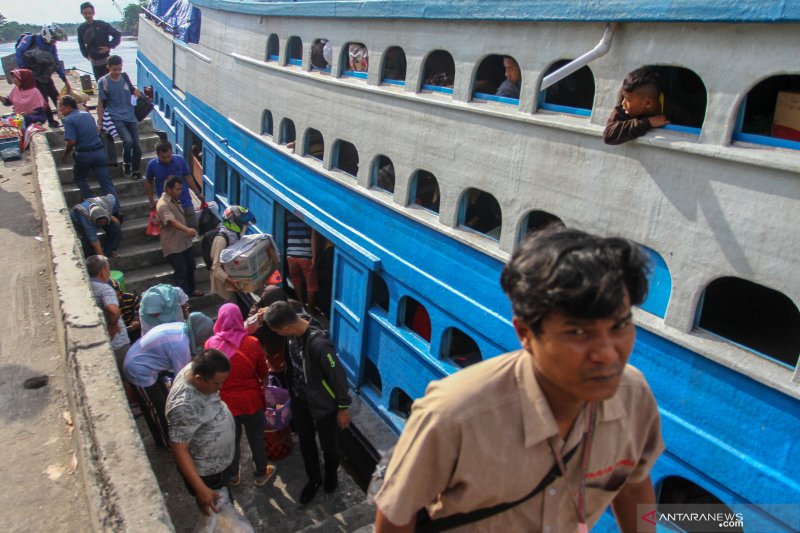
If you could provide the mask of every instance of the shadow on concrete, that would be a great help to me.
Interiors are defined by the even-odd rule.
[[[22,384],[28,379],[43,374],[26,366],[14,364],[0,365],[0,403],[3,407],[0,411],[0,417],[6,423],[21,422],[36,416],[51,402],[51,385],[46,385],[37,389],[25,389]],[[3,353],[3,357],[8,356]]]
[[[21,236],[28,237],[33,237],[41,235],[41,224],[35,215],[35,210],[32,204],[27,200],[19,192],[8,190],[4,187],[8,185],[8,181],[3,182],[0,178],[0,229],[6,229]]]

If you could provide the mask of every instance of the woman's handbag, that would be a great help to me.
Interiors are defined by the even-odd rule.
[[[291,401],[288,389],[282,387],[279,379],[275,375],[270,375],[264,390],[264,394],[266,403],[265,414],[265,430],[271,431],[282,430],[288,426],[292,418],[291,405]]]

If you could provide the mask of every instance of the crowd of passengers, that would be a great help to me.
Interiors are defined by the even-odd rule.
[[[239,240],[256,218],[246,207],[232,205],[225,209],[220,223],[204,231],[214,231],[210,244],[211,289],[226,302],[218,308],[216,321],[201,313],[189,313],[189,298],[203,295],[194,282],[195,259],[192,248],[201,231],[189,191],[204,199],[187,163],[165,140],[156,146],[157,157],[147,164],[145,189],[150,207],[155,210],[163,256],[173,269],[173,284],[153,285],[140,296],[123,292],[119,283],[111,278],[111,261],[118,256],[124,218],[98,132],[102,127],[68,95],[59,99],[67,144],[63,161],[73,155],[74,179],[85,199],[71,209],[70,216],[83,246],[93,295],[105,318],[120,378],[135,413],[143,414],[156,446],[170,449],[188,489],[205,515],[215,511],[221,490],[242,483],[240,440],[245,433],[253,459],[252,483],[263,487],[277,469],[267,461],[264,442],[265,404],[264,385],[272,374],[288,387],[292,398],[293,429],[297,433],[308,479],[298,498],[303,505],[311,501],[321,486],[332,493],[338,485],[339,432],[350,424],[348,386],[323,314],[317,311],[319,240],[313,229],[291,214],[287,221],[287,264],[296,294],[285,292],[279,274],[272,277],[258,300],[252,304],[236,281],[227,276],[219,261],[222,251]],[[668,122],[656,73],[643,69],[632,72],[623,83],[619,103],[606,128],[605,141],[610,144],[622,143]],[[131,97],[141,93],[123,76],[121,62],[110,56],[109,86],[100,93],[112,115],[132,111]],[[378,529],[390,532],[393,523],[405,523],[410,515],[391,494],[401,486],[394,483],[379,489]],[[519,97],[520,68],[512,58],[504,58],[506,80],[497,89],[498,96]],[[138,131],[123,124],[136,147],[126,147],[124,176],[139,177]],[[348,50],[353,71],[366,71],[367,51],[356,46]],[[661,449],[657,428],[642,427],[654,439],[648,449],[651,462]],[[330,53],[322,42],[311,59],[329,64]],[[89,171],[94,172],[101,196],[86,183]],[[652,489],[646,474],[649,467],[638,469],[637,479]],[[391,463],[390,476],[403,475],[403,466]],[[416,455],[425,454],[406,438],[403,442]],[[412,417],[409,427],[424,434],[426,430]],[[643,298],[640,286],[635,300],[631,297],[627,307]],[[317,439],[323,453],[320,463]],[[605,242],[609,250],[619,245]],[[97,232],[105,231],[104,243]]]

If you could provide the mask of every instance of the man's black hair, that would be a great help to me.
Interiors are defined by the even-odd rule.
[[[73,96],[67,95],[63,95],[65,96],[61,96],[60,100],[62,105],[66,107],[68,107],[72,109],[77,109],[78,105],[76,101]]]
[[[191,369],[193,374],[199,376],[206,381],[211,380],[218,373],[225,373],[230,372],[231,366],[230,361],[224,353],[215,349],[204,349],[195,356],[192,361],[192,365]]]
[[[109,67],[123,64],[123,61],[120,55],[112,55],[108,57],[107,63]]]
[[[166,180],[164,185],[165,189],[172,189],[174,188],[176,184],[183,184],[183,181],[181,177],[173,175],[171,175]]]
[[[298,315],[289,303],[285,301],[277,301],[269,306],[264,318],[265,323],[272,329],[279,329],[294,324],[298,319]]]
[[[654,98],[657,98],[662,89],[662,80],[660,74],[655,70],[649,67],[641,67],[627,74],[622,87],[625,92],[633,92],[648,88],[647,95]]]
[[[173,148],[171,142],[167,140],[159,142],[156,146],[156,153],[158,154],[162,154],[167,152],[168,151],[172,151]]]
[[[553,311],[559,311],[571,317],[589,319],[610,317],[622,307],[626,290],[632,306],[638,305],[646,298],[648,287],[647,275],[649,263],[638,245],[621,238],[605,238],[589,234],[579,230],[551,227],[530,235],[515,252],[501,275],[501,285],[511,301],[513,313],[537,334],[541,333],[541,321]]]
[[[80,12],[87,8],[91,8],[94,13],[95,11],[95,9],[92,3],[88,2],[85,2],[80,5]]]

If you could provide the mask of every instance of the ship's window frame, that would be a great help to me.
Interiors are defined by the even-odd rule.
[[[407,74],[407,60],[405,52],[402,47],[394,45],[387,48],[384,53],[381,60],[381,83],[384,84],[396,86],[405,86]],[[386,70],[386,63],[390,56],[390,52],[395,49],[399,50],[402,55],[402,59],[403,67],[402,66],[403,74],[402,79],[396,79],[387,77]]]
[[[165,107],[165,112],[164,112],[166,119],[171,121],[172,113],[172,112],[171,108],[169,104],[166,104]]]
[[[800,310],[795,302],[784,293],[756,282],[733,276],[721,276],[709,282],[704,289],[697,304],[695,327],[701,330],[790,369],[797,367],[800,350]],[[786,350],[785,354],[775,353],[776,343],[780,343],[780,350]],[[780,338],[780,332],[786,335]],[[768,353],[766,347],[772,348]]]
[[[286,46],[286,54],[285,52],[286,61],[285,66],[300,67],[302,66],[303,43],[300,37],[295,35],[290,37],[287,41]],[[295,47],[299,45],[299,53],[300,59],[297,59],[297,55]]]
[[[372,271],[370,273],[370,308],[375,309],[379,309],[388,314],[391,303],[391,294],[384,278],[376,272]]]
[[[412,333],[429,346],[432,338],[432,324],[429,312],[424,304],[412,296],[408,295],[404,295],[399,301],[398,310],[398,319],[401,327]],[[427,318],[427,324],[418,323],[415,327],[414,320],[419,309],[425,314],[419,316],[420,320]],[[426,326],[426,329],[420,330],[420,326]]]
[[[360,45],[367,51],[366,58],[367,66],[369,63],[369,56],[368,47],[363,42],[351,41],[347,41],[341,50],[340,59],[340,77],[361,79],[366,81],[368,76],[368,69],[363,71],[351,70],[349,68],[349,49],[351,45]]]
[[[661,254],[649,247],[639,244],[640,248],[644,251],[650,262],[650,268],[648,272],[648,286],[649,288],[646,300],[640,304],[639,308],[649,313],[661,318],[665,317],[672,290],[672,275],[666,262]]]
[[[261,126],[261,135],[265,135],[273,138],[274,130],[274,125],[272,113],[269,109],[265,109],[262,113]]]
[[[283,145],[287,145],[292,142],[296,142],[296,127],[293,121],[289,118],[286,117],[281,120],[279,131],[279,144]],[[294,139],[290,140],[287,139],[288,130],[287,129],[290,125],[294,134]]]
[[[219,199],[222,206],[226,207],[230,205],[229,200],[229,192],[228,190],[229,182],[228,163],[218,154],[216,154],[215,161],[214,189],[216,198]]]
[[[472,97],[473,101],[481,102],[490,101],[519,107],[520,99],[496,95],[497,90],[499,90],[501,84],[506,80],[505,73],[505,59],[508,58],[515,62],[520,70],[520,90],[522,82],[522,73],[518,60],[509,54],[488,54],[480,60],[475,71],[472,83]],[[501,80],[494,89],[494,93],[488,93],[480,89],[485,89],[482,87],[478,87],[478,83],[491,83],[495,81],[496,75],[492,78],[487,80],[487,78],[479,79],[479,76],[486,75],[486,70],[496,70],[496,67],[492,65],[487,65],[487,61],[496,62],[499,57],[502,73]]]
[[[456,367],[462,369],[484,360],[482,352],[478,343],[469,335],[459,328],[451,326],[445,329],[442,335],[441,350],[440,356],[442,360],[446,361]],[[463,336],[465,342],[471,342],[475,347],[480,358],[476,360],[467,360],[465,365],[458,361],[458,357],[465,357],[475,352],[468,352],[464,354],[453,354],[453,345],[455,341],[454,336],[456,334]]]
[[[310,157],[321,162],[324,160],[325,145],[324,136],[319,130],[310,127],[306,129],[304,137],[303,148],[302,155]],[[315,139],[311,139],[313,135],[318,135],[322,149],[322,153],[317,156],[311,151],[312,143]]]
[[[464,190],[459,201],[458,218],[458,226],[463,230],[468,231],[498,242],[502,231],[502,209],[498,200],[493,194],[475,187],[471,187]],[[476,202],[484,198],[488,201],[493,201],[496,206],[499,224],[487,232],[481,231],[468,223],[473,220],[481,214],[477,213],[471,213],[470,210],[473,206],[470,205],[470,201],[476,193],[478,195],[484,195],[476,197]]]
[[[800,150],[800,142],[789,139],[754,133],[749,133],[744,131],[748,108],[752,93],[757,90],[763,85],[769,83],[779,83],[790,84],[794,81],[795,85],[788,88],[776,90],[774,99],[777,104],[777,92],[800,92],[800,72],[786,74],[778,74],[764,77],[751,86],[745,94],[738,108],[736,121],[731,140],[773,147]],[[795,80],[776,80],[776,78],[798,78]],[[773,119],[772,126],[774,126],[774,113],[775,105],[772,106]],[[761,89],[771,93],[771,89]]]
[[[396,185],[396,174],[394,169],[394,165],[391,159],[383,154],[379,154],[374,158],[371,170],[370,183],[371,187],[385,192],[390,194],[394,194]],[[381,185],[381,170],[387,166],[391,166],[392,170],[391,183],[391,190]]]
[[[684,531],[684,528],[694,524],[690,522],[691,518],[687,518],[685,523],[680,522],[681,517],[697,510],[699,506],[714,506],[715,510],[730,517],[735,516],[734,511],[723,501],[704,487],[682,476],[671,475],[658,480],[655,485],[656,499],[656,507],[670,505],[670,517],[665,518],[664,530],[675,531]],[[726,523],[726,530],[735,533],[744,533],[744,524],[738,525],[735,520]]]
[[[411,407],[413,403],[413,398],[409,395],[400,387],[396,387],[392,389],[390,396],[390,412],[399,417],[406,420],[410,417]]]
[[[649,64],[642,67],[654,68],[659,71],[664,82],[666,85],[667,79],[665,72],[670,72],[670,81],[673,81],[675,74],[680,74],[680,71],[684,71],[695,78],[700,84],[705,94],[705,106],[703,112],[703,118],[700,122],[700,126],[694,126],[670,123],[659,128],[659,129],[698,136],[700,135],[708,110],[708,91],[701,77],[691,69],[680,65],[671,65]],[[666,94],[666,86],[661,90]]]
[[[420,92],[426,91],[431,92],[447,94],[452,96],[454,91],[456,74],[455,69],[455,62],[451,53],[443,49],[434,49],[427,54],[421,64],[420,88]],[[453,67],[453,87],[441,86],[424,83],[429,76],[428,70],[429,66],[428,64],[432,57],[436,52],[441,52],[448,55]]]
[[[441,207],[441,189],[439,185],[438,178],[431,172],[424,169],[417,169],[412,175],[408,192],[408,200],[406,205],[411,206],[416,206],[438,215]],[[436,209],[427,206],[417,202],[417,191],[420,177],[421,177],[420,173],[424,173],[433,179],[435,186],[434,198],[438,195],[438,200],[434,203],[438,205]]]
[[[591,117],[593,110],[593,103],[596,95],[597,87],[595,74],[587,64],[547,89],[541,90],[538,105],[538,110],[543,110],[563,114],[584,117]],[[587,108],[575,107],[549,102],[547,100],[548,92],[566,80],[579,74],[584,69],[589,72],[592,82],[592,104]],[[561,59],[553,61],[543,73],[542,80],[547,76],[574,60],[572,59]]]
[[[315,38],[312,43],[310,63],[311,65],[311,71],[318,72],[325,74],[331,74],[331,65],[324,57],[324,51],[323,56],[322,60],[328,65],[324,68],[314,64],[315,47],[319,44],[323,45],[323,51],[325,44],[330,43],[330,40],[326,38]]]
[[[382,393],[382,377],[377,364],[367,357],[368,358],[364,358],[364,365],[363,384],[371,388],[380,396]]]
[[[269,35],[266,45],[265,61],[268,62],[274,61],[275,62],[279,62],[280,57],[280,43],[279,36],[274,33]]]
[[[524,214],[519,225],[517,244],[521,244],[526,239],[530,233],[542,230],[553,225],[557,225],[562,228],[566,228],[566,225],[561,218],[556,215],[542,209],[531,209]],[[530,217],[534,214],[541,215],[543,219],[543,223],[531,228],[530,225]]]
[[[336,139],[333,146],[331,166],[334,169],[354,178],[357,178],[358,170],[360,162],[360,157],[357,149],[353,143],[343,139]],[[355,173],[349,171],[349,169],[345,169],[340,166],[340,152],[344,144],[351,146],[356,157],[356,162]]]

